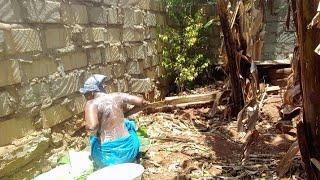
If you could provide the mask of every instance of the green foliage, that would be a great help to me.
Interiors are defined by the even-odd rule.
[[[92,166],[85,171],[80,174],[76,177],[73,178],[76,180],[83,180],[87,179],[88,176],[94,172],[94,167],[92,163]],[[70,157],[68,153],[66,153],[58,159],[57,164],[60,165],[66,164],[70,164]]]
[[[186,86],[190,85],[195,78],[205,70],[207,69],[212,62],[209,51],[211,51],[209,44],[209,31],[213,24],[213,20],[208,20],[204,15],[204,11],[199,4],[204,2],[200,0],[165,0],[166,6],[166,12],[170,19],[172,25],[164,30],[159,36],[160,41],[163,43],[163,58],[162,65],[166,70],[167,76],[175,78],[175,82],[181,91]]]
[[[64,154],[63,156],[58,159],[57,164],[61,165],[65,164],[69,164],[70,163],[70,159],[68,154]]]
[[[94,167],[92,166],[91,168],[85,171],[80,175],[79,176],[74,178],[76,180],[86,180],[89,175],[91,175],[94,171]]]
[[[140,126],[142,127],[139,127],[137,131],[137,135],[140,137],[148,138],[147,129],[145,126]]]
[[[149,135],[147,133],[147,128],[145,126],[141,126],[137,131],[137,133],[140,143],[140,152],[143,153],[144,153],[148,150],[151,143],[149,137]]]

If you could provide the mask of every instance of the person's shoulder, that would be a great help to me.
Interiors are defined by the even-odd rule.
[[[100,94],[100,96],[99,96],[92,100],[94,100],[94,103],[98,104],[106,102],[106,101],[109,102],[110,100],[114,100],[118,98],[119,96],[119,94],[117,93],[102,93],[104,94]]]
[[[88,100],[85,105],[86,106],[90,106],[95,104],[95,99],[91,99],[93,100]]]
[[[112,98],[116,101],[121,101],[123,103],[127,102],[129,98],[129,94],[128,93],[120,92],[116,92],[111,94]]]

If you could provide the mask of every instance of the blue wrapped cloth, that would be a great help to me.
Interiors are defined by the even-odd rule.
[[[126,119],[124,122],[126,127],[128,130],[129,134],[128,136],[117,139],[110,141],[105,142],[101,144],[100,139],[96,136],[90,136],[91,152],[91,156],[94,161],[96,166],[100,168],[107,166],[112,165],[123,163],[127,163],[135,161],[137,156],[139,152],[140,143],[137,135],[135,129],[135,123]]]

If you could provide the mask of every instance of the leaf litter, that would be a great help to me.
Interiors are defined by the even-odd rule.
[[[142,146],[144,150],[141,162],[146,169],[142,179],[280,179],[277,168],[280,161],[289,149],[296,140],[296,135],[287,133],[279,130],[278,127],[280,117],[277,107],[281,105],[281,96],[277,95],[264,94],[264,105],[258,108],[261,109],[254,133],[258,133],[254,140],[252,140],[250,150],[246,155],[246,161],[242,162],[247,140],[244,142],[244,134],[238,131],[238,125],[236,120],[225,118],[225,110],[215,110],[212,114],[212,106],[206,105],[202,107],[174,109],[171,113],[159,112],[151,114],[140,114],[136,115],[139,127],[143,127],[139,134],[149,141]],[[303,170],[299,153],[294,156],[287,173],[281,175],[286,179],[304,179],[305,175]],[[214,108],[225,106],[214,102]],[[200,92],[203,93],[203,87]]]

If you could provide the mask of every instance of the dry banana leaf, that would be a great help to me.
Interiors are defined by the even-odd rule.
[[[278,166],[277,171],[279,176],[282,177],[287,173],[291,166],[292,162],[292,161],[294,157],[299,151],[299,146],[298,141],[297,141],[293,143],[289,149],[280,162]]]

